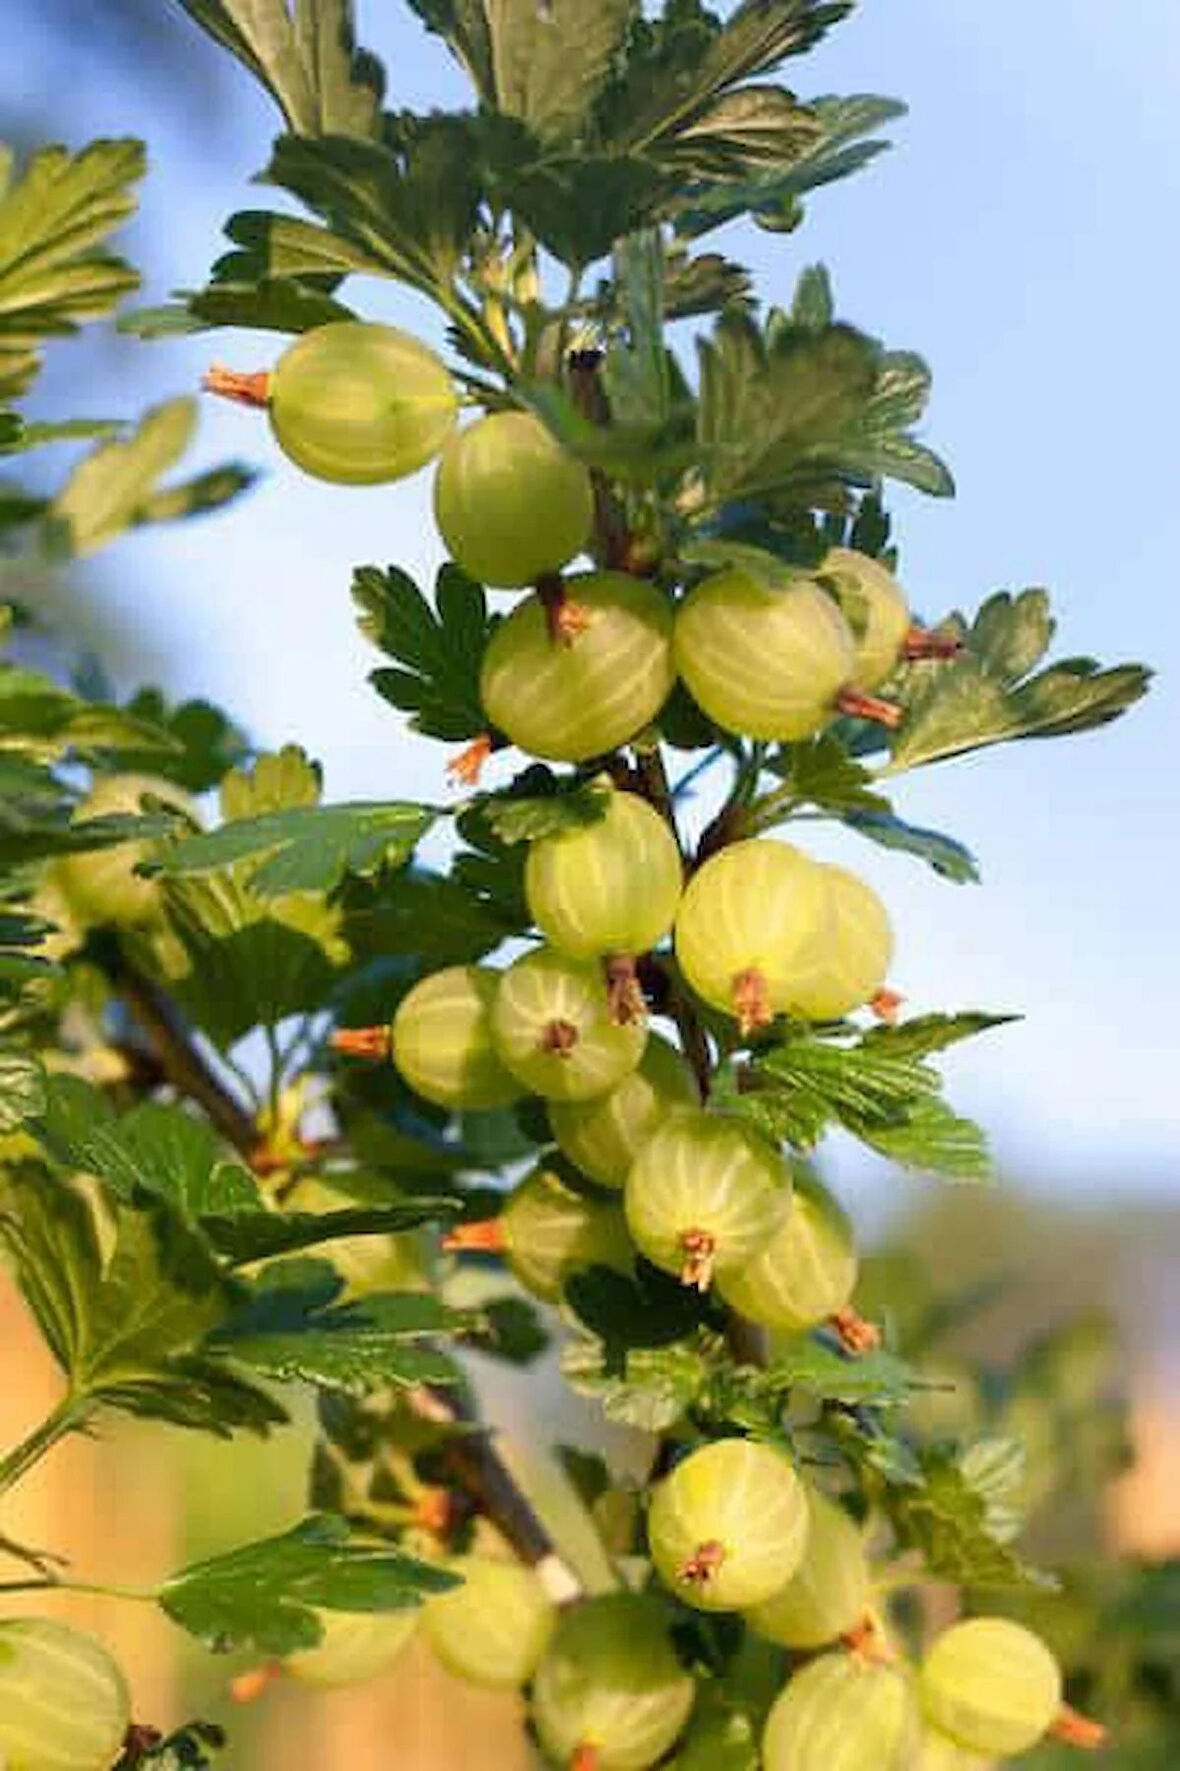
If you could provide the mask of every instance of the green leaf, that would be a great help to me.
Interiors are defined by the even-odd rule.
[[[322,1213],[296,1211],[243,1213],[226,1216],[204,1213],[200,1227],[211,1245],[234,1266],[242,1266],[326,1244],[338,1239],[360,1235],[388,1235],[451,1218],[463,1207],[460,1198],[444,1195],[420,1195],[383,1205],[360,1205]]]
[[[539,795],[517,792],[517,785],[501,794],[483,796],[479,803],[488,825],[500,842],[509,845],[533,841],[568,830],[587,827],[601,821],[608,809],[612,789],[608,781],[560,782],[543,770],[530,770],[518,780],[524,786],[547,780],[551,790]]]
[[[97,1174],[120,1199],[131,1202],[139,1191],[164,1201],[185,1221],[193,1225],[207,1214],[226,1216],[263,1211],[264,1203],[253,1174],[227,1155],[213,1129],[181,1108],[148,1101],[120,1116],[97,1089],[80,1078],[61,1073],[47,1079],[45,1114],[35,1130],[50,1155],[65,1169]]]
[[[866,1048],[884,1050],[899,1056],[922,1058],[995,1028],[1017,1022],[1021,1016],[1009,1014],[994,1014],[978,1011],[963,1011],[955,1014],[932,1013],[892,1025],[882,1025],[871,1029],[863,1036],[862,1045]]]
[[[623,1356],[621,1370],[614,1366],[602,1341],[579,1337],[569,1341],[561,1354],[561,1373],[576,1393],[598,1400],[608,1420],[652,1433],[668,1432],[682,1418],[704,1392],[711,1364],[704,1354],[687,1343],[629,1349]]]
[[[24,423],[13,414],[0,414],[0,454],[24,453],[36,448],[62,442],[103,440],[120,435],[127,427],[119,420],[77,420],[54,423]],[[29,500],[29,515],[41,514],[48,505],[48,500]],[[14,514],[21,508],[18,503],[12,507]]]
[[[613,278],[620,330],[609,344],[600,372],[613,420],[622,424],[659,426],[671,416],[673,396],[672,366],[664,341],[664,250],[658,229],[651,229],[627,236],[616,243],[613,256]]]
[[[244,735],[219,708],[204,699],[192,699],[170,707],[160,690],[147,687],[138,691],[124,709],[130,717],[168,735],[179,747],[174,755],[161,755],[158,746],[138,754],[124,750],[120,765],[131,772],[153,772],[174,781],[191,793],[202,793],[217,785],[231,768],[246,756],[250,748]]]
[[[903,1122],[896,1124],[860,1123],[855,1132],[861,1140],[904,1167],[935,1174],[950,1180],[977,1182],[990,1179],[994,1172],[984,1133],[975,1122],[957,1114],[940,1098],[927,1098],[916,1102]]]
[[[348,880],[342,896],[343,931],[352,955],[359,961],[405,954],[428,968],[474,963],[529,924],[528,913],[510,914],[498,904],[480,895],[460,879],[407,868],[374,881]]]
[[[326,294],[290,279],[275,277],[253,282],[219,281],[203,291],[177,292],[176,303],[136,310],[120,319],[118,330],[148,340],[183,336],[221,327],[241,327],[296,335],[324,324],[356,318],[353,310]]]
[[[791,795],[791,807],[810,804],[841,817],[847,814],[888,814],[891,808],[887,799],[872,788],[873,775],[867,767],[850,755],[846,747],[834,733],[824,732],[811,739],[780,747],[767,762],[767,767],[782,778]],[[757,818],[758,805],[756,801],[751,814]]]
[[[276,1027],[289,1017],[322,1009],[337,984],[343,953],[336,913],[318,895],[303,893],[263,900],[222,877],[167,878],[165,892],[169,926],[183,948],[188,970],[170,979],[170,990],[188,1017],[222,1050],[228,1050],[253,1027]]]
[[[546,147],[567,142],[579,135],[590,108],[605,83],[620,42],[634,10],[633,0],[554,0],[542,10],[531,0],[484,0],[484,30],[495,87],[484,95],[502,115],[520,120]]]
[[[903,1544],[920,1549],[930,1576],[966,1586],[988,1589],[1039,1587],[1051,1588],[1057,1583],[1024,1564],[1002,1539],[995,1535],[990,1513],[993,1472],[989,1465],[973,1470],[969,1458],[936,1446],[920,1451],[918,1480],[886,1490],[886,1504]]]
[[[891,774],[994,744],[1021,738],[1056,736],[1095,728],[1116,718],[1146,693],[1151,673],[1137,664],[1103,669],[1091,659],[1067,659],[1029,676],[1050,645],[1055,630],[1045,591],[1033,589],[1014,597],[1003,591],[988,599],[965,634],[963,651],[954,660],[911,665],[906,670],[898,697],[906,706],[906,717],[897,735],[885,773]]]
[[[106,314],[139,283],[138,276],[123,259],[95,248],[134,212],[135,200],[130,189],[145,173],[144,147],[137,140],[96,140],[74,156],[61,146],[48,147],[31,158],[21,177],[0,192],[0,402],[11,400],[26,389],[39,367],[38,341],[46,336],[72,334],[81,320]]]
[[[231,52],[269,92],[294,133],[309,136],[332,135],[374,137],[379,133],[384,77],[377,59],[356,48],[351,0],[298,0],[293,17],[286,0],[179,0],[187,12],[215,40]]]
[[[386,701],[412,715],[410,725],[422,734],[452,742],[473,738],[487,728],[479,693],[480,664],[493,625],[482,589],[451,563],[438,572],[433,609],[408,575],[396,568],[361,567],[354,573],[352,593],[359,610],[358,623],[366,638],[400,667],[374,671],[370,679]]]
[[[437,816],[430,808],[396,802],[357,802],[331,806],[297,806],[223,824],[217,830],[181,839],[161,857],[158,866],[165,875],[201,874],[249,860],[251,890],[263,897],[308,891],[329,892],[348,871],[368,873],[383,865],[402,864]]]
[[[26,1121],[38,1118],[45,1109],[46,1073],[36,1058],[22,1051],[0,1047],[0,1137],[14,1132]]]
[[[323,1633],[315,1611],[385,1612],[414,1606],[431,1593],[445,1591],[459,1583],[457,1577],[434,1565],[423,1563],[391,1547],[353,1540],[347,1520],[323,1515],[310,1517],[277,1537],[250,1544],[193,1565],[168,1579],[158,1593],[160,1606],[180,1626],[218,1652],[237,1647],[270,1656],[284,1656],[317,1643]]]
[[[176,486],[160,489],[158,482],[188,449],[196,426],[196,401],[188,396],[166,402],[148,412],[130,438],[105,442],[83,460],[50,506],[46,521],[52,548],[77,557],[96,551],[128,528],[159,521],[169,521],[219,507],[244,491],[254,476],[236,465],[217,469]]]
[[[846,815],[842,820],[846,825],[880,846],[911,854],[924,861],[939,875],[956,883],[977,883],[980,877],[977,861],[965,845],[941,832],[909,824],[891,813],[857,812]]]
[[[787,1389],[802,1388],[820,1399],[854,1403],[897,1404],[907,1399],[916,1378],[912,1369],[889,1352],[878,1350],[851,1357],[843,1355],[817,1339],[801,1338],[785,1350],[780,1347],[766,1370],[766,1377],[773,1384]]]

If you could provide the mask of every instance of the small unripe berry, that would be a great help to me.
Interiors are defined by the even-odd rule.
[[[927,1723],[973,1752],[1005,1758],[1030,1750],[1049,1730],[1062,1706],[1062,1678],[1056,1659],[1046,1645],[1026,1627],[1004,1618],[982,1617],[955,1624],[935,1640],[919,1671],[919,1697]]]
[[[870,1001],[881,987],[893,956],[892,930],[884,906],[872,889],[850,872],[831,864],[820,869],[827,899],[824,935],[818,943],[813,967],[795,982],[789,1011],[802,1018],[814,1020],[837,1019]]]
[[[567,829],[531,843],[525,870],[525,888],[530,910],[543,935],[558,951],[583,960],[610,954],[639,955],[656,945],[670,931],[684,883],[680,849],[666,821],[646,802],[630,792],[609,791],[605,816],[590,825]]]
[[[587,468],[566,452],[541,422],[523,411],[504,411],[486,417],[450,437],[439,460],[434,487],[434,511],[439,530],[453,558],[470,576],[491,587],[518,588],[560,570],[585,545],[593,517],[593,493]]]
[[[763,1740],[764,1771],[912,1771],[919,1735],[918,1714],[910,1680],[903,1672],[852,1652],[839,1651],[824,1655],[795,1673],[770,1712]]]
[[[801,990],[825,969],[821,947],[830,913],[824,874],[818,864],[789,844],[767,839],[751,839],[729,845],[710,857],[689,880],[674,923],[676,957],[689,984],[710,1006],[737,1017],[745,1033],[769,1023],[776,1013],[790,1012]]]
[[[154,855],[155,843],[133,840],[83,852],[60,856],[54,878],[74,916],[84,925],[144,929],[160,922],[162,894],[160,881],[135,874],[134,867]],[[166,806],[192,819],[196,814],[191,798],[167,779],[134,774],[99,777],[75,811],[72,822],[76,824],[103,817],[141,812],[145,794],[164,802]]]
[[[339,484],[364,485],[398,480],[418,470],[437,454],[456,423],[458,396],[448,371],[434,352],[408,333],[380,324],[341,320],[303,333],[281,356],[269,381],[269,418],[279,448],[299,467],[316,478]]]
[[[548,1302],[558,1302],[568,1275],[592,1265],[604,1265],[630,1272],[634,1263],[634,1252],[620,1206],[612,1200],[580,1192],[542,1163],[512,1191],[498,1222],[511,1269],[525,1289]]]
[[[655,718],[675,682],[671,653],[672,612],[666,598],[648,582],[617,573],[601,572],[572,577],[565,582],[564,593],[583,626],[566,642],[554,634],[549,609],[538,594],[526,598],[493,633],[482,662],[480,697],[490,723],[523,751],[551,761],[577,762],[609,752],[634,737]]]
[[[850,683],[856,666],[853,638],[836,602],[813,579],[784,571],[782,585],[770,585],[735,567],[709,577],[691,592],[680,608],[675,622],[674,649],[677,670],[703,711],[725,730],[756,739],[790,741],[811,735],[835,715],[841,689]]]
[[[651,1034],[638,1068],[608,1094],[586,1103],[549,1103],[548,1114],[553,1135],[564,1154],[592,1179],[607,1187],[621,1188],[642,1144],[675,1107],[697,1105],[700,1096],[693,1075],[682,1054],[660,1036]]]
[[[816,572],[831,588],[852,633],[855,647],[855,664],[851,679],[856,688],[874,690],[890,675],[900,659],[911,625],[911,614],[905,592],[889,570],[877,560],[851,549],[835,548],[828,551]]]
[[[705,1610],[734,1610],[759,1604],[781,1589],[796,1571],[805,1552],[809,1511],[803,1486],[785,1454],[768,1445],[737,1438],[714,1441],[690,1453],[654,1489],[647,1530],[653,1561],[664,1582],[687,1604]]]
[[[525,1088],[550,1100],[585,1101],[612,1090],[640,1063],[648,1033],[644,1023],[615,1024],[600,965],[569,960],[549,948],[541,948],[518,959],[502,975],[491,1018],[492,1035],[501,1060]]]
[[[106,1771],[119,1753],[130,1719],[130,1697],[121,1669],[98,1641],[73,1628],[49,1619],[27,1617],[0,1621],[0,1763],[14,1771]]]
[[[851,1225],[834,1198],[803,1167],[793,1167],[793,1206],[775,1234],[746,1261],[719,1275],[718,1287],[724,1299],[751,1322],[786,1333],[801,1333],[815,1327],[846,1307],[857,1280],[858,1263]]]
[[[785,1585],[763,1602],[745,1611],[747,1620],[753,1630],[784,1647],[801,1650],[823,1647],[854,1630],[864,1619],[870,1596],[870,1571],[861,1532],[841,1506],[813,1486],[805,1485],[808,1526],[802,1561]]]
[[[641,1147],[627,1177],[624,1198],[628,1224],[636,1244],[651,1262],[703,1291],[715,1273],[722,1274],[751,1259],[775,1233],[792,1207],[791,1171],[779,1153],[759,1133],[741,1120],[688,1107],[671,1111]]]
[[[450,1672],[477,1685],[500,1690],[517,1689],[531,1678],[557,1622],[557,1610],[532,1570],[513,1561],[495,1560],[485,1555],[467,1555],[448,1562],[448,1570],[463,1577],[463,1585],[428,1598],[421,1612],[424,1632],[437,1657]]]
[[[343,1687],[366,1682],[389,1670],[413,1636],[421,1614],[415,1606],[402,1611],[375,1613],[358,1613],[318,1610],[316,1614],[322,1630],[320,1643],[287,1656],[282,1667],[302,1683],[321,1688]]]
[[[666,1613],[658,1601],[646,1595],[624,1592],[591,1598],[565,1613],[539,1664],[532,1692],[532,1715],[544,1750],[566,1771],[647,1771],[671,1748],[686,1723],[694,1701],[695,1685],[671,1646]]]
[[[488,1109],[509,1104],[523,1093],[520,1083],[503,1065],[492,1036],[492,1013],[499,985],[499,973],[473,965],[447,967],[417,982],[399,1004],[392,1025],[392,1059],[412,1089],[425,1099],[449,1109]]]

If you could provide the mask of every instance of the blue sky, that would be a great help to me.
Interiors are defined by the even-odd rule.
[[[1172,765],[1180,636],[1173,571],[1180,554],[1180,500],[1175,485],[1177,370],[1171,335],[1180,261],[1174,222],[1180,210],[1180,43],[1172,0],[1116,9],[1095,0],[991,0],[989,5],[872,0],[817,53],[787,70],[802,95],[872,90],[906,98],[911,116],[894,127],[895,151],[857,180],[817,195],[798,235],[741,234],[726,243],[753,265],[767,299],[787,299],[800,266],[821,259],[831,268],[842,317],[931,361],[936,389],[924,434],[956,470],[959,498],[938,505],[901,489],[891,497],[904,579],[918,608],[972,607],[993,589],[1048,585],[1058,600],[1060,651],[1151,661],[1161,673],[1153,697],[1117,726],[1084,738],[1014,746],[924,772],[900,784],[899,810],[968,841],[983,865],[982,887],[956,887],[851,838],[815,844],[850,861],[887,896],[898,930],[896,981],[914,1007],[1022,1009],[1028,1019],[949,1060],[955,1099],[990,1125],[1001,1162],[1040,1183],[1103,1194],[1169,1185],[1180,1131],[1179,1045],[1170,1026],[1180,986],[1171,875],[1180,862]],[[226,518],[121,542],[90,588],[96,631],[131,624],[144,668],[175,693],[216,695],[266,744],[299,738],[324,762],[331,797],[440,794],[442,750],[409,737],[363,682],[372,660],[352,626],[347,587],[354,563],[396,561],[427,578],[440,558],[429,516],[429,474],[392,489],[344,493],[298,477],[250,413],[211,406],[201,427],[201,459],[245,455],[267,471],[255,494]],[[173,91],[126,55],[97,74],[92,53],[25,12],[23,50],[8,63],[36,113],[75,146],[94,133],[143,133],[154,158],[134,247],[147,267],[149,300],[203,279],[228,212],[266,201],[247,179],[264,160],[273,120],[267,103],[235,69],[200,83],[217,56],[192,30],[184,83]],[[151,398],[192,387],[210,358],[265,367],[269,341],[222,333],[213,338],[109,349],[86,372],[77,346],[60,349],[42,403],[79,407],[78,386],[93,373],[87,409],[132,411]],[[463,91],[441,48],[399,7],[361,3],[362,37],[385,55],[396,103],[455,103]],[[390,288],[354,288],[358,305],[437,335],[432,316]],[[852,1180],[866,1171],[860,1153],[838,1152],[838,1169]]]

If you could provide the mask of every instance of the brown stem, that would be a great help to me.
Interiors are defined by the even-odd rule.
[[[1081,1750],[1092,1751],[1100,1750],[1107,1742],[1108,1730],[1100,1723],[1079,1713],[1068,1705],[1063,1705],[1050,1730],[1052,1737]]]
[[[549,637],[553,645],[571,647],[590,625],[589,611],[571,598],[560,573],[552,573],[538,579],[536,586],[537,593],[545,611]]]
[[[903,710],[895,704],[878,697],[870,695],[848,684],[842,689],[836,699],[835,705],[838,711],[846,716],[864,719],[880,724],[891,730],[899,726],[903,717]]]
[[[897,1659],[896,1652],[886,1639],[876,1618],[867,1611],[860,1622],[840,1638],[841,1645],[849,1651],[877,1664],[887,1664]]]
[[[497,741],[497,736],[489,731],[480,734],[467,746],[449,760],[446,766],[446,775],[454,781],[466,786],[477,787],[484,764],[495,751],[503,746],[503,740]]]
[[[903,642],[902,657],[908,661],[953,659],[964,651],[964,642],[958,634],[927,629],[915,622],[908,631]]]
[[[706,1230],[694,1228],[684,1232],[680,1239],[684,1260],[679,1273],[681,1283],[704,1293],[711,1285],[715,1265],[716,1245],[714,1236]]]
[[[243,1704],[255,1701],[276,1681],[282,1676],[282,1667],[278,1661],[268,1661],[243,1672],[232,1679],[229,1687],[231,1698],[235,1703]]]
[[[444,1234],[441,1240],[442,1251],[450,1253],[479,1253],[502,1254],[507,1251],[502,1218],[495,1217],[458,1225]]]
[[[749,968],[735,976],[732,987],[732,1005],[743,1037],[772,1024],[774,1017],[765,976],[758,968]]]
[[[389,1024],[360,1028],[338,1029],[331,1034],[328,1042],[332,1050],[342,1055],[361,1059],[389,1062],[392,1050],[392,1033]]]
[[[648,1007],[638,975],[636,958],[628,955],[611,955],[605,962],[608,1010],[612,1023],[621,1026],[641,1024],[647,1019]]]
[[[204,375],[201,384],[202,390],[249,407],[265,409],[269,402],[271,375],[267,372],[238,372],[220,365],[212,365]]]

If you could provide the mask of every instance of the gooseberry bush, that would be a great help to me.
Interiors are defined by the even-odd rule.
[[[999,743],[1083,732],[1119,716],[1147,686],[1142,668],[1045,657],[1055,629],[1043,591],[991,594],[973,617],[945,606],[962,587],[901,582],[886,499],[895,483],[945,498],[951,474],[919,436],[929,371],[840,316],[826,269],[802,268],[784,305],[767,306],[711,235],[742,217],[793,246],[806,201],[874,159],[900,106],[875,97],[801,99],[776,80],[852,11],[850,0],[744,0],[723,20],[688,0],[651,15],[616,0],[411,1],[472,81],[468,110],[396,109],[341,0],[179,0],[276,102],[283,124],[263,179],[303,208],[235,214],[207,286],[119,321],[144,339],[234,328],[233,364],[210,364],[206,394],[238,401],[244,453],[263,414],[292,469],[378,500],[385,483],[429,471],[442,565],[430,596],[397,566],[358,564],[351,589],[380,697],[423,739],[424,802],[323,803],[319,770],[296,745],[263,755],[210,703],[87,694],[21,662],[19,600],[1,694],[0,1245],[63,1379],[59,1403],[0,1459],[0,1503],[58,1442],[116,1411],[220,1437],[281,1431],[288,1384],[310,1386],[319,1404],[307,1517],[156,1579],[148,1597],[232,1666],[241,1700],[285,1676],[332,1688],[383,1677],[418,1631],[451,1673],[520,1698],[536,1752],[564,1771],[981,1771],[1044,1743],[1102,1744],[1049,1647],[1015,1613],[1047,1580],[1018,1550],[1021,1451],[1009,1437],[930,1427],[929,1390],[888,1316],[858,1311],[855,1234],[815,1163],[824,1133],[837,1128],[902,1168],[971,1183],[990,1173],[984,1134],[947,1102],[933,1058],[1009,1018],[980,1010],[906,1014],[906,949],[869,880],[810,852],[817,819],[960,883],[977,867],[955,838],[909,824],[891,799],[907,772]],[[83,557],[135,527],[207,513],[246,490],[242,467],[168,480],[195,424],[192,394],[129,424],[38,422],[25,408],[45,339],[113,313],[137,282],[105,239],[132,211],[140,145],[107,139],[9,166],[0,209],[0,447],[13,458],[52,442],[92,445],[55,494],[7,481],[0,502],[5,560]],[[54,1596],[87,1576],[4,1534],[5,1592],[43,1593],[47,1613],[0,1618],[0,1760],[13,1771],[205,1764],[220,1748],[218,1728],[140,1715],[108,1650],[49,1615]],[[644,1474],[614,1470],[595,1448],[556,1446],[553,1476],[586,1529],[567,1543],[552,1506],[511,1470],[479,1405],[479,1357],[530,1365],[553,1343],[565,1382],[646,1446]],[[439,316],[425,339],[364,316],[372,278],[399,283]],[[449,831],[445,872],[417,851]]]

